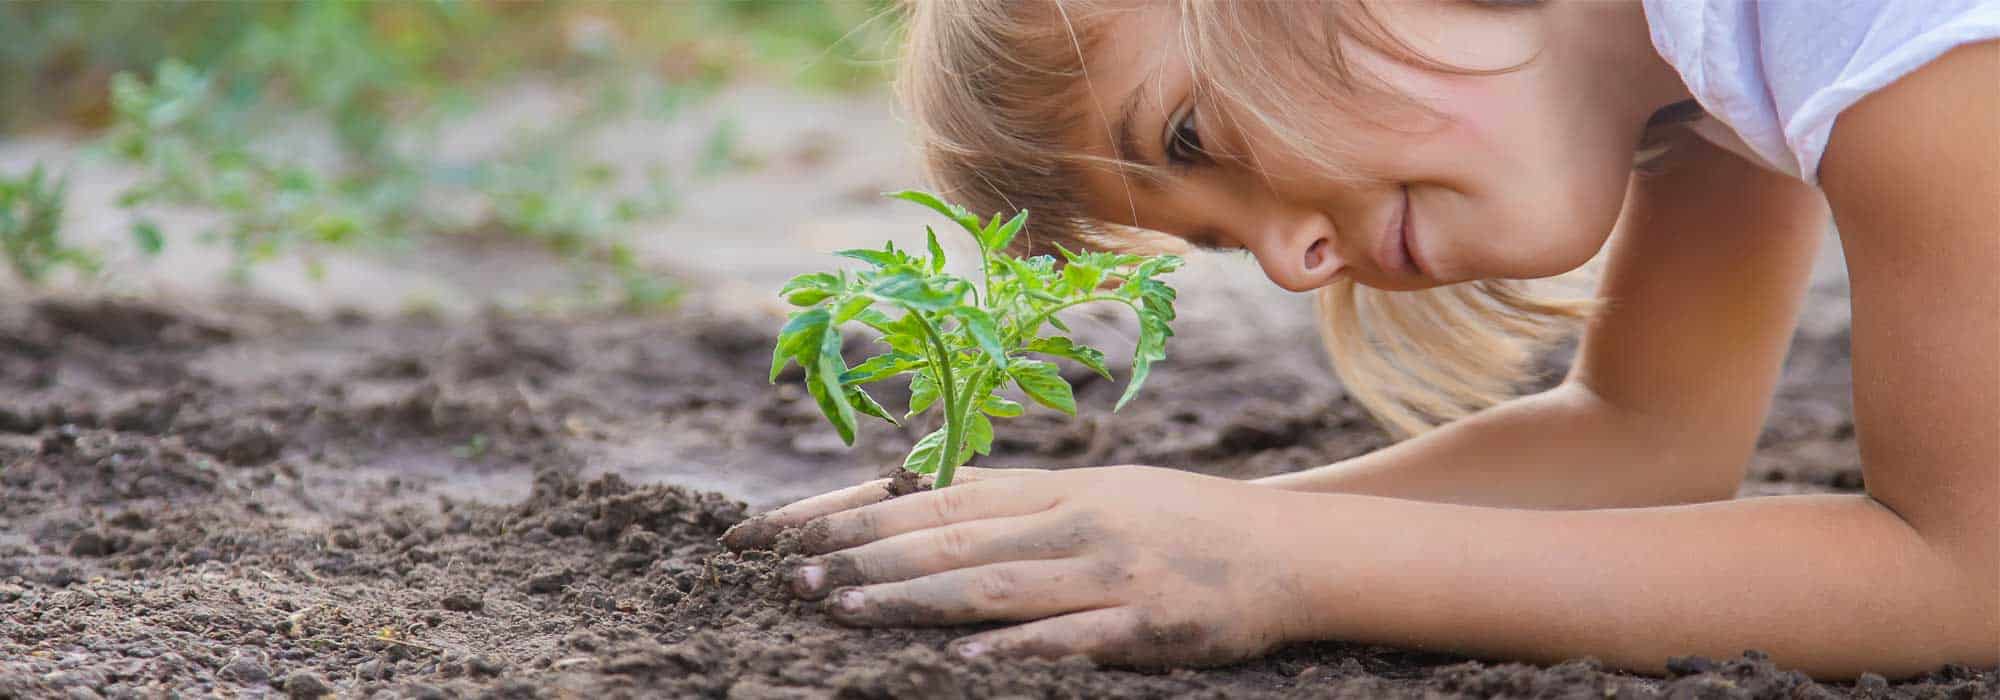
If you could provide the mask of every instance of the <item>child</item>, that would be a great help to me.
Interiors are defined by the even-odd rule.
[[[1589,655],[1621,668],[1658,673],[1671,655],[1731,656],[1751,647],[1819,678],[1914,674],[1948,663],[2000,664],[2000,42],[2000,1],[1853,2],[1711,0],[1305,3],[1042,0],[914,2],[902,90],[923,133],[931,177],[974,211],[1033,210],[1034,247],[1156,245],[1166,234],[1196,246],[1247,250],[1281,288],[1319,291],[1333,362],[1349,391],[1410,440],[1354,460],[1251,484],[1135,465],[1065,471],[961,470],[963,485],[885,502],[875,484],[834,492],[769,513],[725,538],[734,547],[762,545],[781,527],[808,524],[794,590],[856,626],[1020,622],[954,642],[959,655],[1087,655],[1110,664],[1212,664],[1247,658],[1290,640],[1342,639],[1542,662]],[[1850,269],[1856,423],[1868,494],[1731,499],[1757,438],[1829,213]],[[1535,346],[1572,317],[1585,325],[1576,366],[1558,389],[1505,398]],[[1508,283],[1578,268],[1609,245],[1597,303],[1542,299]]]

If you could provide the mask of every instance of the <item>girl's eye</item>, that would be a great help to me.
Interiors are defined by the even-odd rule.
[[[1178,115],[1171,124],[1164,151],[1169,164],[1185,166],[1206,162],[1208,157],[1203,150],[1200,136],[1196,128],[1195,109],[1191,106]]]

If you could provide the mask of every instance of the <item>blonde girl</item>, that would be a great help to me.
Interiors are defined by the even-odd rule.
[[[1543,662],[1588,655],[1625,669],[1658,672],[1670,656],[1759,650],[1819,678],[1914,674],[1947,663],[2000,664],[2000,42],[1997,0],[1782,0],[1239,2],[1104,0],[925,0],[912,4],[901,90],[919,127],[934,183],[977,211],[1033,210],[1036,233],[1026,246],[1243,248],[1281,288],[1318,293],[1334,365],[1350,391],[1408,441],[1347,462],[1250,483],[1140,466],[1060,470],[970,470],[962,486],[886,501],[875,484],[834,492],[770,512],[727,537],[733,547],[765,545],[779,528],[804,524],[816,555],[794,573],[793,588],[852,625],[1015,623],[955,641],[961,655],[1087,655],[1105,663],[1225,664],[1294,640],[1341,639]],[[1851,279],[1855,418],[1868,493],[1732,499],[1772,395],[1813,257],[1830,222],[1836,225]],[[1578,360],[1557,389],[1511,398],[1521,364],[1572,321],[1584,326]],[[1513,282],[1572,271],[1606,251],[1596,300],[1541,299]]]

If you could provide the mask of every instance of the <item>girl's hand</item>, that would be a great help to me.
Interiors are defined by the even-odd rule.
[[[883,478],[801,500],[752,517],[729,529],[722,537],[722,543],[731,550],[764,549],[773,546],[779,534],[787,529],[797,527],[820,517],[880,502],[889,499],[891,479]],[[960,466],[955,473],[954,480],[959,486],[985,480],[1040,473],[1044,470],[1026,469],[989,469]],[[929,478],[925,477],[925,487],[929,486]]]
[[[1128,466],[1051,472],[974,472],[978,477],[946,489],[880,502],[880,484],[828,494],[774,512],[753,529],[758,535],[808,518],[800,545],[816,556],[792,571],[791,588],[802,598],[827,600],[827,611],[839,622],[859,626],[955,625],[988,621],[1034,622],[964,637],[951,646],[958,655],[1089,656],[1101,662],[1134,665],[1221,664],[1259,654],[1307,627],[1297,604],[1301,591],[1282,544],[1281,490],[1158,468]],[[732,546],[755,544],[751,536],[731,532]]]

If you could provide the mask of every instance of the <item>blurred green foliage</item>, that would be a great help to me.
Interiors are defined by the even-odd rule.
[[[280,255],[313,255],[328,246],[399,245],[432,234],[506,235],[533,241],[581,265],[591,285],[613,280],[620,302],[639,308],[671,301],[673,286],[641,267],[629,241],[631,223],[671,211],[673,183],[739,166],[733,123],[724,120],[687,165],[593,161],[584,145],[610,123],[639,119],[669,121],[686,105],[729,80],[749,76],[814,88],[851,88],[881,84],[892,31],[884,0],[842,2],[691,0],[659,3],[313,2],[289,3],[10,3],[0,6],[0,133],[46,124],[102,131],[107,151],[141,166],[142,177],[120,200],[138,214],[132,234],[141,251],[158,252],[166,239],[151,213],[161,206],[192,207],[222,215],[204,237],[227,244],[237,273]],[[553,84],[584,98],[566,112],[506,140],[503,148],[452,163],[439,153],[441,140],[479,118],[484,101],[523,81]],[[438,202],[471,200],[475,219]]]
[[[37,164],[28,174],[17,176],[0,175],[0,252],[17,275],[31,282],[38,282],[58,268],[69,267],[88,273],[96,270],[99,261],[90,252],[64,246],[58,236],[63,212],[66,181],[49,176],[43,166]]]
[[[413,0],[331,10],[359,16],[368,24],[365,46],[386,46],[393,54],[380,57],[400,83],[414,77],[441,87],[491,81],[526,71],[560,69],[581,54],[616,53],[672,82],[712,84],[748,76],[813,89],[861,89],[882,85],[895,42],[894,0],[670,0],[663,2],[480,2]],[[100,129],[112,120],[108,86],[119,71],[149,71],[168,58],[202,68],[215,66],[240,50],[246,37],[329,10],[311,2],[26,2],[0,3],[0,134],[54,124]],[[318,32],[316,38],[357,38],[351,34]]]
[[[673,11],[650,17],[656,24],[641,30],[670,43],[694,48],[688,53],[710,68],[712,80],[748,70],[811,89],[846,90],[876,87],[886,83],[896,47],[896,0],[694,0],[665,3],[675,6]]]

